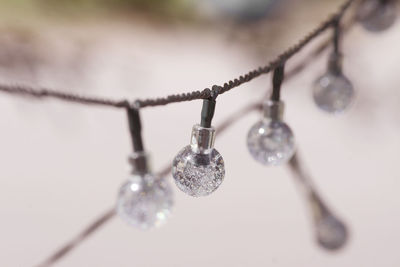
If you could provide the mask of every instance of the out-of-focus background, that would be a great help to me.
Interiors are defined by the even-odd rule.
[[[285,83],[282,96],[287,106],[286,119],[295,132],[300,153],[320,192],[335,212],[349,224],[352,238],[344,249],[335,253],[324,252],[315,245],[308,211],[287,167],[265,168],[252,160],[244,143],[247,131],[260,115],[256,112],[240,120],[228,131],[217,138],[216,147],[224,157],[226,166],[225,181],[216,193],[206,198],[191,198],[176,190],[173,217],[160,229],[144,232],[131,228],[117,217],[56,265],[61,267],[190,266],[252,266],[397,267],[400,263],[398,249],[400,214],[398,150],[400,129],[399,55],[400,27],[400,22],[382,34],[370,34],[357,25],[349,31],[343,43],[345,72],[355,85],[358,97],[354,106],[343,116],[333,117],[320,112],[311,99],[311,83],[325,71],[327,52],[311,63],[303,73]],[[112,97],[145,98],[200,89],[225,82],[267,62],[310,30],[335,10],[342,1],[292,0],[152,0],[53,0],[1,0],[0,8],[0,81],[50,87],[75,93]],[[90,107],[51,100],[47,101],[0,95],[0,217],[0,266],[35,266],[105,210],[114,205],[118,188],[128,175],[127,156],[131,150],[124,110]],[[152,155],[154,171],[163,168],[189,140],[192,125],[198,122],[201,102],[196,101],[146,109],[142,112],[145,144]],[[219,97],[215,119],[215,125],[243,105],[261,98],[269,88],[271,78],[267,75]],[[303,58],[311,48],[307,48],[288,63],[288,68]],[[315,46],[330,35],[325,34],[310,45]]]

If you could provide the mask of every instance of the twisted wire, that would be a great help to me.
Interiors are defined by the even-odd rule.
[[[115,100],[97,97],[85,96],[63,92],[45,88],[34,88],[30,86],[0,84],[0,91],[6,93],[18,95],[22,95],[34,97],[39,98],[55,98],[60,100],[82,104],[93,105],[111,106],[118,108],[126,108],[130,106],[130,103],[126,100]]]

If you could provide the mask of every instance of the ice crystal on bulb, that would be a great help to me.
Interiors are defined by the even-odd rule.
[[[397,14],[397,10],[395,0],[389,0],[385,1],[379,0],[364,0],[360,5],[357,14],[357,18],[365,29],[371,32],[379,32],[383,31],[387,29],[394,24]]]
[[[348,238],[348,232],[346,227],[344,223],[339,220],[331,214],[328,214],[316,221],[316,235],[319,245],[326,249],[331,250],[336,250],[342,247],[346,242]]]
[[[335,114],[341,113],[347,109],[351,104],[353,100],[354,96],[354,89],[350,81],[344,76],[341,74],[328,73],[318,78],[314,85],[313,96],[315,102],[319,108],[327,112]]]
[[[279,165],[287,162],[295,154],[295,143],[293,133],[287,124],[279,120],[272,120],[264,119],[255,124],[249,131],[247,139],[247,144],[250,154],[259,162],[266,165]]]
[[[192,146],[189,145],[182,149],[174,159],[172,172],[175,182],[179,189],[188,194],[195,197],[206,196],[215,191],[223,181],[225,173],[224,162],[222,157],[217,150],[213,148],[203,152],[194,151]]]
[[[150,174],[140,175],[133,174],[127,182],[121,187],[118,198],[117,205],[117,213],[127,222],[132,225],[141,229],[147,229],[160,226],[166,221],[170,214],[173,204],[173,194],[171,189],[167,182]]]

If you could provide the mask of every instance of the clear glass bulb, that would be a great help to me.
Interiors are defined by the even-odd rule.
[[[345,224],[338,219],[330,213],[328,213],[316,221],[316,237],[319,245],[326,249],[331,250],[335,250],[339,249],[344,246],[348,239],[348,232]]]
[[[280,165],[289,161],[295,153],[295,141],[293,133],[289,126],[281,120],[283,109],[283,102],[277,102],[269,101],[264,104],[265,113],[264,118],[253,126],[248,133],[247,142],[248,150],[255,160],[265,165]]]
[[[397,8],[395,0],[364,0],[360,5],[357,11],[357,18],[365,29],[371,32],[379,32],[383,31],[387,29],[393,25],[396,19],[397,15]]]
[[[355,94],[353,86],[349,80],[342,74],[337,74],[329,71],[315,81],[313,92],[313,97],[316,104],[320,109],[329,113],[338,114],[344,111],[352,104]]]
[[[121,218],[125,220],[129,224],[138,228],[145,230],[162,225],[167,220],[170,215],[173,204],[173,193],[169,185],[165,180],[151,174],[132,174],[126,183],[121,188],[118,196],[117,205],[117,212]]]
[[[223,158],[217,150],[213,148],[213,143],[215,131],[213,128],[205,128],[198,125],[193,126],[191,145],[185,147],[178,153],[173,162],[172,174],[176,184],[180,190],[189,195],[195,197],[206,196],[214,192],[222,183],[225,175],[225,170]]]

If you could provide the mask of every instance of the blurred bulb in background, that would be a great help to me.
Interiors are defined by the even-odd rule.
[[[146,171],[142,171],[140,166],[147,165],[147,157],[143,152],[137,153],[138,152],[132,154],[130,158],[133,168],[132,173],[128,180],[121,188],[118,196],[117,207],[117,212],[119,216],[129,224],[140,229],[145,230],[162,225],[167,220],[170,215],[173,204],[173,193],[167,181]],[[147,171],[147,166],[143,168]]]
[[[264,103],[264,113],[263,118],[252,127],[249,132],[247,138],[247,142],[248,150],[255,160],[265,165],[280,165],[286,163],[295,154],[295,140],[292,131],[288,125],[283,121],[284,103],[280,101],[274,101],[270,100]]]
[[[397,15],[397,9],[396,0],[363,0],[360,4],[357,13],[357,18],[358,20],[366,30],[373,32],[379,32],[383,31],[387,29],[393,25],[396,19]]]
[[[343,247],[347,241],[348,237],[348,232],[345,224],[338,219],[334,216],[329,213],[316,220],[315,225],[316,236],[318,244],[322,247],[328,250],[336,250]]]
[[[333,251],[342,248],[347,242],[349,238],[349,232],[344,222],[342,221],[330,211],[321,199],[316,193],[311,192],[308,199],[309,200],[314,222],[314,226],[315,236],[318,245],[327,250]]]
[[[354,99],[355,94],[354,89],[352,84],[347,77],[343,75],[341,68],[341,57],[333,53],[329,60],[328,70],[325,74],[320,77],[315,81],[313,91],[313,95],[314,101],[319,108],[324,111],[329,113],[336,114],[341,113],[350,107]]]

